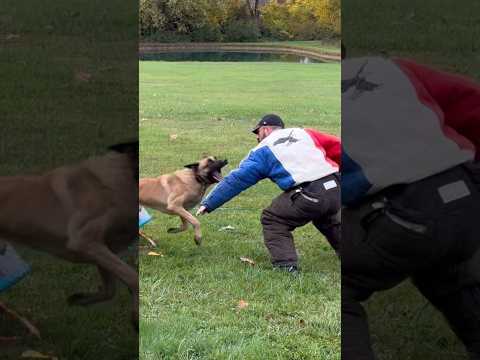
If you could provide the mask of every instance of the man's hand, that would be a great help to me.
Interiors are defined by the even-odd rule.
[[[197,211],[196,214],[196,216],[205,215],[203,214],[207,213],[207,209],[206,207],[202,205]]]

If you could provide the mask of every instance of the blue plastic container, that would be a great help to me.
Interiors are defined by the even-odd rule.
[[[146,224],[152,220],[152,217],[143,206],[139,206],[139,228],[143,227]]]
[[[13,248],[13,247],[6,243],[6,246],[0,254],[0,292],[4,291],[11,287],[18,282],[29,273],[31,269],[29,265],[22,260],[17,254]],[[0,244],[1,247],[1,241]]]

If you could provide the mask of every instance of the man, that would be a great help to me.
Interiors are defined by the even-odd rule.
[[[257,137],[258,144],[240,164],[239,168],[233,171],[220,182],[201,204],[196,215],[211,212],[240,193],[263,179],[268,178],[277,184],[284,192],[274,200],[268,208],[264,209],[261,218],[265,243],[270,253],[274,267],[293,273],[298,272],[297,255],[293,240],[292,231],[311,222],[322,232],[335,250],[339,248],[340,222],[338,216],[340,201],[339,175],[338,174],[341,151],[340,141],[337,137],[321,133],[312,129],[290,128],[285,129],[282,119],[278,115],[270,114],[263,117],[252,131]]]
[[[480,212],[480,164],[476,162],[480,157],[480,87],[467,79],[428,68],[408,60],[370,57],[344,60],[342,66],[342,214],[342,360],[373,360],[366,314],[361,304],[375,292],[392,288],[410,276],[416,287],[445,317],[458,337],[463,341],[472,359],[480,359],[480,230],[476,225]]]

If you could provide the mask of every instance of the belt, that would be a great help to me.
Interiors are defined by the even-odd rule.
[[[322,178],[315,180],[302,183],[293,187],[286,191],[289,191],[299,189],[306,188],[310,185],[314,183],[320,182],[324,181],[322,182],[328,181],[328,178],[333,177],[339,182],[340,182],[340,174],[337,172],[328,175]]]

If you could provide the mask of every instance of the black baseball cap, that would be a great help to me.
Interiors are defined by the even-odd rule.
[[[262,117],[262,118],[256,126],[252,131],[253,133],[257,134],[260,127],[265,126],[277,126],[283,128],[285,127],[284,123],[281,118],[277,115],[273,114],[268,114]]]

